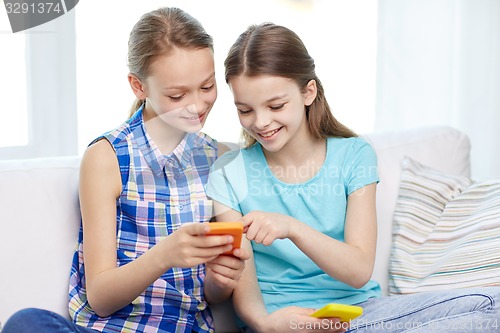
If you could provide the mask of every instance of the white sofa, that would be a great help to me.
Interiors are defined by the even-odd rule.
[[[24,307],[39,307],[55,311],[68,317],[67,294],[70,263],[76,243],[80,220],[77,188],[80,157],[67,157],[4,161],[0,162],[0,320],[3,324],[12,313]],[[470,145],[466,134],[449,127],[427,127],[418,129],[393,132],[374,133],[363,135],[375,148],[378,157],[380,180],[377,191],[378,227],[378,242],[375,269],[372,277],[381,284],[383,292],[387,294],[389,259],[392,229],[392,216],[398,193],[401,160],[405,154],[426,165],[451,174],[470,176]],[[217,332],[230,332],[236,331],[230,302],[214,307]]]

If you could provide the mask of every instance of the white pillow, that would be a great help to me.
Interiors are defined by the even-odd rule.
[[[378,162],[380,182],[377,186],[377,243],[375,265],[372,276],[373,280],[379,282],[383,295],[388,295],[389,269],[389,262],[392,240],[393,216],[398,194],[401,172],[401,162],[406,155],[428,166],[449,174],[465,176],[470,176],[470,142],[466,134],[454,128],[443,126],[428,127],[388,131],[379,131],[367,134],[362,136],[375,148]]]
[[[403,161],[399,193],[394,214],[393,239],[389,269],[389,294],[402,294],[455,288],[500,285],[500,178],[475,183],[467,177],[452,176],[425,166],[407,157]]]

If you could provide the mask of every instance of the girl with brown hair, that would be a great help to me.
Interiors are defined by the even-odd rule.
[[[315,63],[300,39],[291,29],[270,23],[252,26],[242,33],[231,48],[225,62],[227,82],[232,91],[238,115],[246,140],[246,147],[238,151],[228,152],[215,162],[207,188],[208,195],[217,202],[215,206],[217,221],[242,220],[246,229],[246,248],[254,251],[233,294],[233,302],[242,327],[249,332],[338,332],[348,330],[354,332],[404,332],[428,332],[436,328],[442,331],[465,332],[482,331],[489,322],[488,330],[499,331],[498,324],[494,325],[498,317],[499,288],[482,288],[400,296],[380,297],[380,285],[371,279],[375,258],[377,230],[376,217],[376,186],[379,181],[376,154],[369,144],[335,119],[326,100],[322,85],[315,72]],[[329,303],[339,303],[361,306],[364,314],[351,322],[339,322],[339,318],[313,318],[313,311]]]
[[[221,254],[232,250],[232,236],[204,236],[209,230],[209,222],[212,217],[212,203],[207,198],[204,188],[211,165],[225,148],[200,131],[217,97],[212,39],[197,20],[178,8],[160,8],[142,16],[130,33],[128,58],[129,70],[128,81],[137,99],[132,116],[123,124],[95,139],[88,147],[81,162],[80,185],[80,202],[82,217],[78,246],[74,255],[69,287],[69,309],[73,322],[53,313],[38,309],[22,310],[11,317],[3,329],[6,333],[42,332],[214,332],[214,325],[209,303],[221,302],[230,296],[249,255],[245,250],[235,249],[230,256]]]

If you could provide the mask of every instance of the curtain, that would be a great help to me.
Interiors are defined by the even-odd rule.
[[[471,140],[472,177],[477,181],[500,176],[500,0],[379,0],[378,17],[377,78],[375,130],[386,130],[436,125],[448,125],[464,131]]]

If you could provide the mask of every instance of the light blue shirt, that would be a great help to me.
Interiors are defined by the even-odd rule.
[[[295,184],[288,184],[281,181],[272,173],[268,166],[260,144],[256,144],[248,149],[228,152],[216,161],[209,176],[207,187],[207,195],[244,215],[254,210],[279,213],[292,216],[327,235],[340,241],[344,241],[344,230],[348,195],[365,186],[379,181],[375,151],[367,142],[360,138],[328,138],[327,143],[327,152],[324,164],[314,177],[303,183]],[[275,240],[270,246],[252,243],[254,253],[258,280],[267,310],[271,312],[284,307],[293,305],[303,307],[319,308],[327,303],[334,302],[348,304],[355,304],[380,295],[380,288],[377,282],[371,280],[362,288],[356,289],[329,276],[324,272],[289,240]],[[286,168],[282,170],[273,170],[276,174],[280,172],[302,172]],[[329,255],[329,250],[324,248],[325,257]]]

